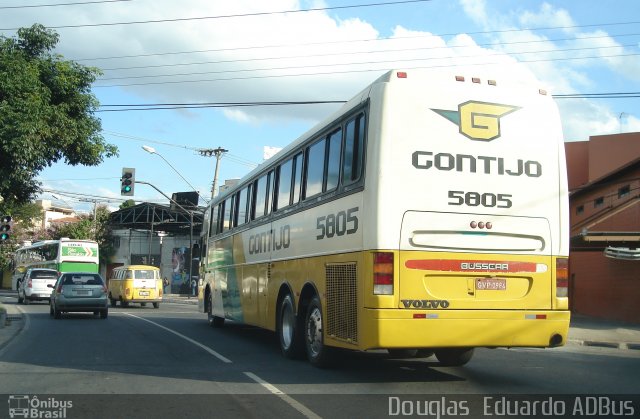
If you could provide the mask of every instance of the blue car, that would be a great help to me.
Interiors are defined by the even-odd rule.
[[[53,289],[50,299],[50,315],[56,319],[60,319],[62,313],[71,312],[91,312],[95,315],[99,314],[102,319],[108,318],[108,305],[107,288],[103,279],[98,273],[74,272],[66,272],[61,274],[54,285],[48,285]]]

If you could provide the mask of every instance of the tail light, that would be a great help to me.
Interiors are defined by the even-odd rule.
[[[556,297],[568,297],[569,275],[569,265],[568,258],[556,258]]]
[[[27,283],[27,287],[30,288],[32,288],[33,284],[32,286],[32,279],[30,278]]]
[[[381,252],[379,253],[374,253],[373,266],[373,293],[376,295],[392,295],[394,291],[394,254],[389,252]]]
[[[62,293],[63,283],[63,282],[61,279],[58,284],[58,286],[56,290],[57,295],[58,294]]]

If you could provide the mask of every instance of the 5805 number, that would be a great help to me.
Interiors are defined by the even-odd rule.
[[[485,193],[458,191],[449,191],[448,195],[449,199],[448,205],[465,205],[473,207],[481,206],[486,207],[508,208],[512,207],[511,194],[501,194]]]
[[[344,211],[340,211],[335,214],[331,214],[324,216],[317,217],[317,228],[320,232],[316,237],[317,240],[321,240],[325,238],[331,238],[335,236],[342,236],[346,234],[354,234],[358,229],[358,219],[356,215],[359,208],[355,207]]]

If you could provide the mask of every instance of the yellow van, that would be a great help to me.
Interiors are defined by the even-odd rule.
[[[127,307],[129,303],[139,303],[144,306],[147,303],[152,303],[154,308],[159,308],[159,305],[162,300],[163,286],[159,268],[153,266],[139,265],[132,265],[119,267],[114,269],[110,277],[108,286],[109,292],[108,296],[112,307],[115,307],[119,300],[122,307]]]

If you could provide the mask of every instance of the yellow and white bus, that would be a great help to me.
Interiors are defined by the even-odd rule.
[[[563,138],[558,110],[551,96],[536,84],[466,72],[389,71],[335,112],[211,202],[204,220],[207,227],[198,305],[213,326],[221,327],[226,319],[276,331],[283,355],[293,358],[305,352],[310,363],[319,366],[328,364],[338,349],[434,352],[443,365],[462,365],[469,361],[475,347],[555,347],[566,343],[570,316],[568,308],[568,198]]]

